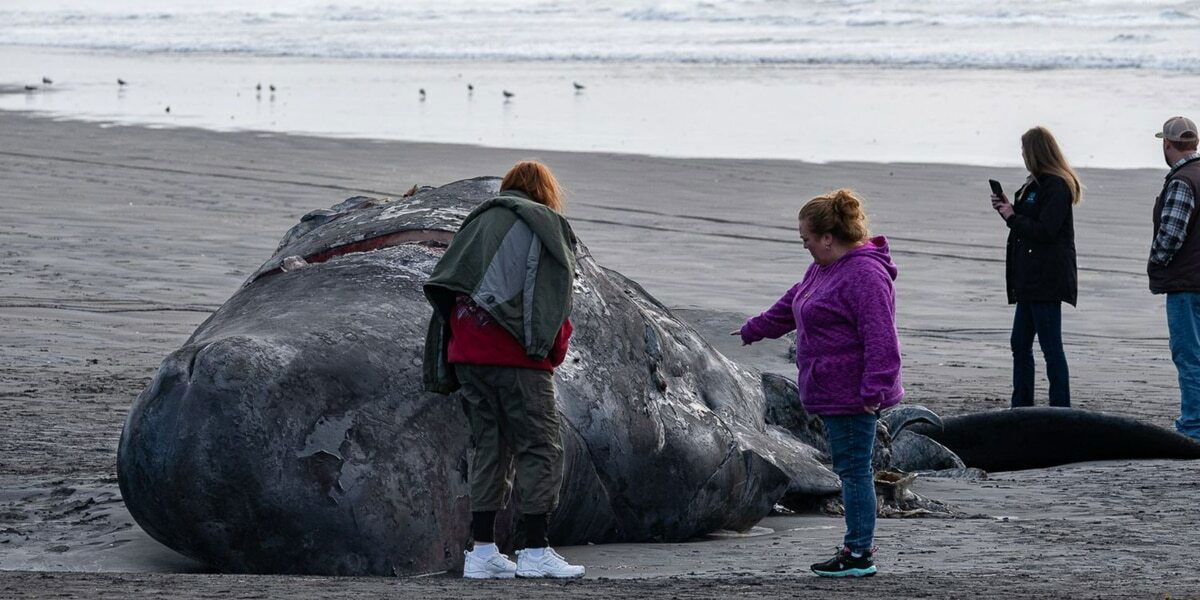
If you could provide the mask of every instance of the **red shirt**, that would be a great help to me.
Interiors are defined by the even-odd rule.
[[[459,296],[452,313],[450,323],[451,335],[448,346],[448,363],[457,363],[537,369],[552,371],[564,360],[573,328],[569,318],[561,327],[549,354],[545,359],[537,360],[529,357],[520,342],[493,319],[489,313],[464,296]]]

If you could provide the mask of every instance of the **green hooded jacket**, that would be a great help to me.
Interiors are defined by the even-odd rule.
[[[458,295],[467,295],[519,341],[531,358],[542,359],[547,356],[562,325],[570,315],[575,271],[575,238],[568,222],[562,215],[514,190],[507,190],[477,207],[466,218],[424,286],[424,293],[434,309],[427,335],[424,360],[424,384],[427,391],[450,394],[461,386],[447,360],[450,314]]]

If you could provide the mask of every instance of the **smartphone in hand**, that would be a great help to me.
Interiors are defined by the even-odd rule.
[[[993,179],[989,179],[989,184],[991,188],[992,193],[996,196],[1003,198],[1004,196],[1003,190],[1001,185],[998,181]]]

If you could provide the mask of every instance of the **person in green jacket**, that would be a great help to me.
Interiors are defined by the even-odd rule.
[[[471,430],[472,451],[470,469],[473,550],[465,552],[464,577],[481,579],[523,577],[582,577],[585,568],[570,564],[547,544],[547,516],[556,508],[563,475],[563,453],[552,371],[564,360],[572,327],[569,319],[575,270],[574,235],[562,212],[562,191],[550,170],[538,161],[521,161],[502,180],[499,195],[476,208],[467,217],[423,288],[434,309],[426,342],[424,375],[427,390],[445,395],[461,389]],[[516,564],[500,553],[493,538],[496,513],[503,508],[515,481],[524,526],[525,548],[518,551]]]

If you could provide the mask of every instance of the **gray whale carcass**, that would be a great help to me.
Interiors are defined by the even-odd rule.
[[[419,190],[410,197],[388,201],[359,197],[308,215],[284,237],[275,253],[163,363],[128,415],[118,449],[118,480],[130,513],[149,535],[173,549],[225,572],[399,575],[442,571],[459,565],[468,539],[467,426],[458,398],[423,393],[421,363],[430,309],[421,287],[464,215],[498,190],[498,178],[480,178]],[[759,377],[735,366],[633,282],[600,267],[580,244],[573,319],[576,332],[566,361],[555,374],[566,462],[560,505],[548,529],[553,544],[683,540],[718,529],[746,529],[763,517],[783,494],[824,496],[838,492],[837,477],[818,461],[819,451],[764,420],[765,396]]]
[[[1123,416],[1071,408],[1022,407],[943,418],[940,426],[925,422],[909,424],[907,430],[928,437],[953,451],[966,466],[991,471],[1009,471],[1047,467],[1086,461],[1129,459],[1200,459],[1200,444],[1176,432]]]

